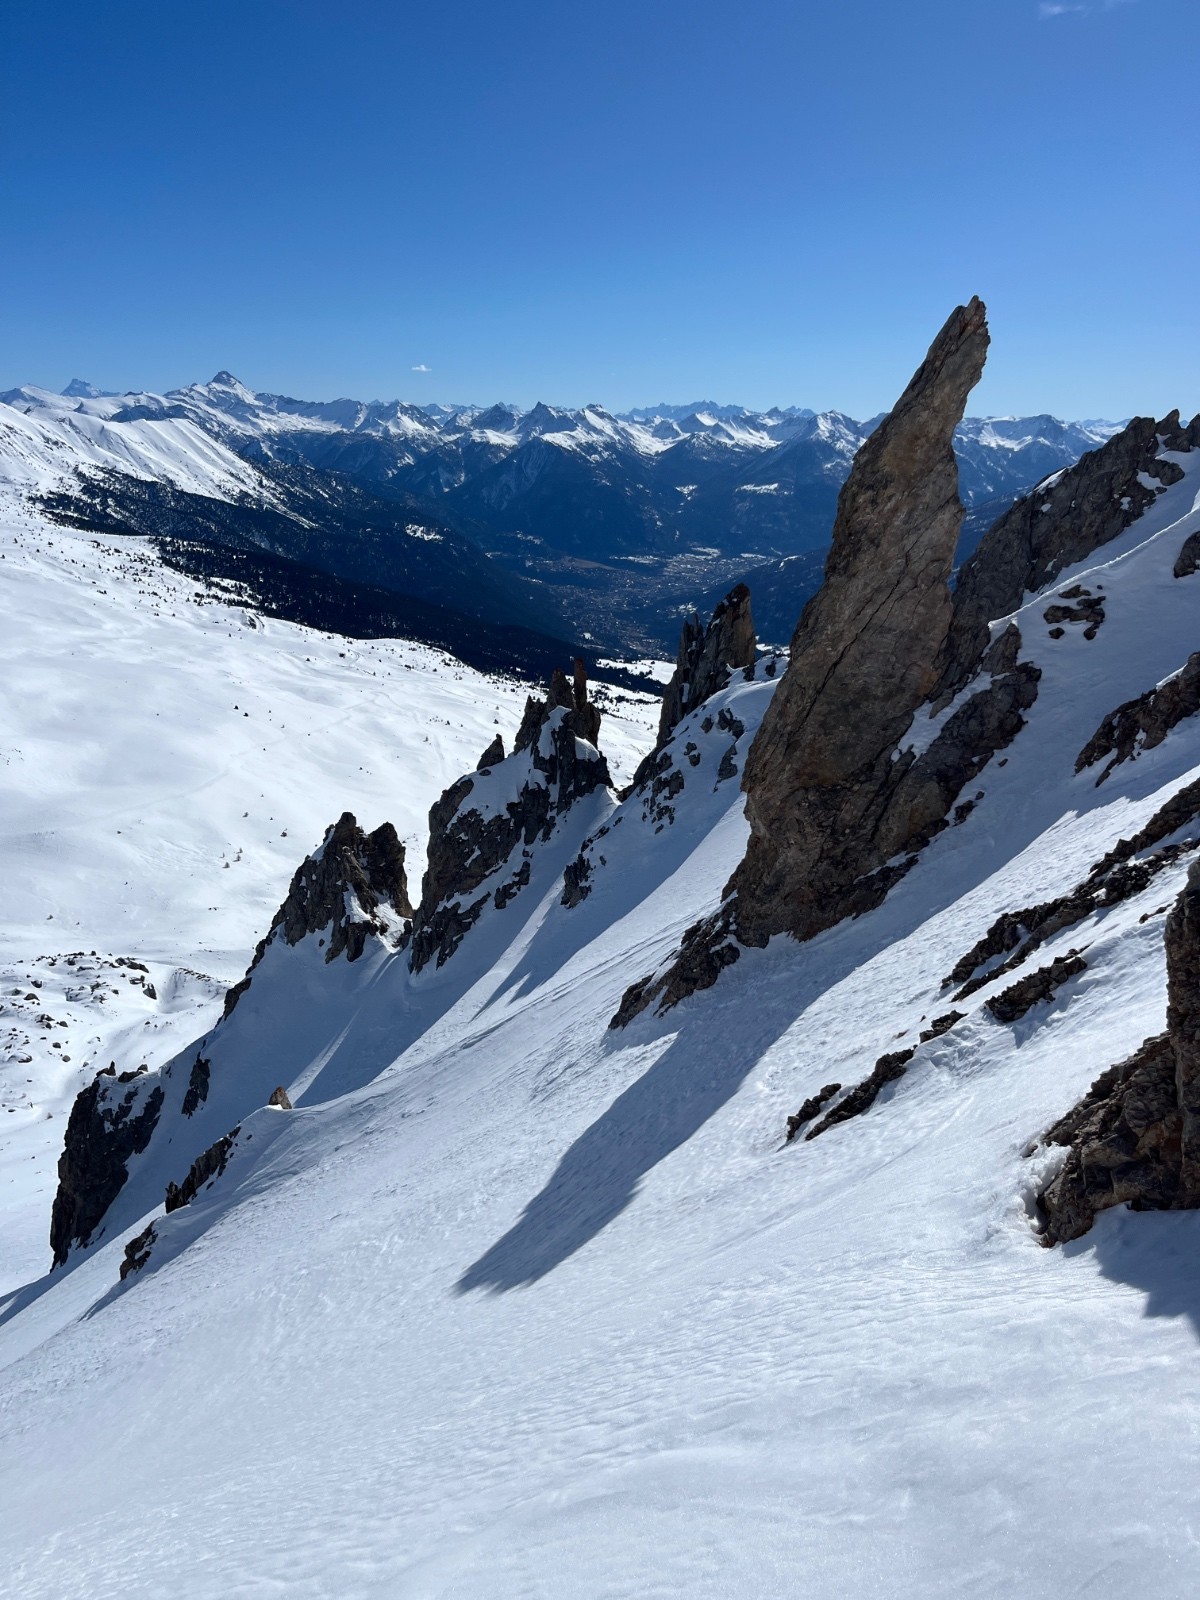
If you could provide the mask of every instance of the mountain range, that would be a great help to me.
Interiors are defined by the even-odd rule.
[[[277,568],[253,573],[261,599],[315,587],[302,573],[315,570],[489,622],[607,650],[641,653],[670,647],[672,614],[714,596],[742,577],[753,583],[765,636],[783,641],[798,607],[817,586],[840,488],[857,452],[879,421],[793,408],[757,412],[706,402],[612,414],[600,407],[420,407],[402,402],[310,401],[256,393],[223,370],[210,381],[166,393],[107,394],[78,379],[62,395],[30,386],[0,394],[0,471],[17,481],[30,454],[55,471],[55,507],[64,515],[75,497],[83,514],[225,552],[237,547],[244,576],[255,551],[303,570],[285,584]],[[1014,497],[1110,437],[1117,425],[1036,418],[965,418],[954,435],[967,514],[962,556]],[[151,514],[145,489],[132,489],[112,473],[166,485]],[[414,543],[410,529],[422,526],[440,548],[438,562]],[[176,492],[219,500],[237,512],[178,501]],[[368,615],[379,614],[382,602],[376,593],[361,602]],[[109,474],[102,494],[93,489],[99,471]],[[466,629],[444,634],[462,645]],[[528,639],[521,659],[533,663]]]

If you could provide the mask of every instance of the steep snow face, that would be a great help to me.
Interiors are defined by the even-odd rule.
[[[1097,783],[1074,762],[1105,713],[1177,669],[1195,648],[1196,577],[1173,577],[1174,558],[1200,520],[1196,452],[1143,520],[1019,610],[1024,649],[1043,671],[1025,729],[978,777],[965,818],[941,834],[882,906],[799,947],[785,938],[743,956],[714,989],[617,1034],[605,1026],[627,984],[674,950],[685,927],[714,908],[746,842],[737,778],[727,778],[772,691],[763,667],[682,721],[666,750],[683,783],[637,791],[589,826],[592,892],[574,907],[561,903],[567,837],[535,861],[532,884],[418,986],[387,961],[358,1002],[342,1092],[245,1119],[227,1168],[170,1218],[150,1209],[20,1305],[4,1326],[0,1557],[29,1600],[286,1591],[297,1596],[745,1595],[1046,1596],[1061,1594],[1065,1570],[1100,1594],[1190,1597],[1197,1446],[1200,1215],[1108,1213],[1079,1245],[1043,1252],[1028,1213],[1051,1158],[1023,1152],[1102,1070],[1163,1026],[1162,921],[1190,854],[1137,894],[1048,941],[1041,962],[1080,948],[1087,969],[1015,1024],[1000,1025],[985,1006],[1005,978],[958,1003],[962,1020],[921,1048],[868,1112],[812,1140],[784,1144],[785,1117],[824,1083],[853,1084],[949,1008],[946,976],[998,914],[1065,891],[1200,771],[1200,728],[1193,717]],[[1075,584],[1103,597],[1104,622],[1050,624],[1044,612]],[[291,1009],[318,992],[299,971],[278,997],[275,1039],[290,1039]],[[124,1242],[154,1225],[146,1266],[119,1281]]]
[[[236,591],[206,590],[160,564],[145,541],[74,534],[18,510],[0,517],[0,880],[4,885],[0,977],[0,1286],[13,1287],[45,1270],[48,1211],[67,1113],[77,1091],[102,1066],[157,1068],[216,1020],[226,988],[242,976],[256,940],[266,931],[296,866],[343,810],[351,809],[368,828],[391,819],[420,878],[430,805],[498,732],[516,728],[529,684],[481,674],[425,646],[393,641],[352,641],[267,619],[229,603]],[[657,700],[599,686],[609,764],[625,782],[651,739]]]
[[[28,410],[19,404],[0,404],[0,495],[10,502],[17,491],[63,489],[79,467],[115,470],[137,478],[169,483],[191,493],[229,500],[247,494],[266,501],[272,498],[261,478],[250,465],[185,417],[140,418],[123,422],[112,418],[113,400],[76,401],[30,389]]]

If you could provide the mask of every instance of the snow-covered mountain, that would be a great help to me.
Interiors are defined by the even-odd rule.
[[[369,499],[370,515],[387,525],[389,504],[404,507],[405,519],[390,515],[395,534],[423,518],[466,565],[462,539],[495,563],[487,572],[441,574],[418,594],[456,610],[455,593],[497,597],[488,619],[633,654],[668,647],[679,610],[753,572],[765,619],[785,619],[809,593],[828,543],[838,493],[863,442],[878,422],[794,408],[761,412],[707,402],[612,415],[602,407],[418,407],[400,402],[311,402],[254,391],[223,371],[209,382],[160,394],[107,395],[75,379],[67,396],[29,387],[0,394],[0,429],[46,430],[54,439],[40,453],[168,481],[193,494],[273,496],[280,509],[320,524],[330,509],[313,503],[311,479],[294,507],[288,474],[331,473]],[[971,516],[965,551],[1018,494],[1111,436],[1115,425],[1039,418],[966,419],[956,433],[961,490]],[[248,541],[278,556],[290,554],[293,541],[255,532]],[[310,564],[362,583],[362,570],[345,571],[326,555]],[[7,451],[18,462],[35,447],[25,439]],[[522,581],[518,589],[497,577],[499,567]],[[464,647],[451,628],[436,641]],[[396,570],[374,579],[394,591]],[[0,476],[8,471],[0,432]],[[142,517],[137,531],[161,531]],[[264,597],[279,584],[263,579]]]
[[[1079,467],[1053,474],[996,524],[948,593],[957,527],[950,438],[987,347],[982,306],[957,310],[850,481],[826,591],[784,656],[748,651],[744,597],[685,632],[657,742],[648,701],[596,702],[579,671],[525,697],[406,646],[354,647],[272,623],[252,629],[152,562],[118,582],[123,545],[26,521],[6,535],[0,580],[17,564],[16,618],[62,616],[105,666],[88,685],[26,621],[40,691],[19,730],[29,822],[3,842],[29,896],[12,1026],[33,1038],[37,1010],[76,1005],[89,1021],[119,995],[128,1032],[73,1111],[55,1213],[60,1264],[4,1304],[0,1554],[24,1596],[509,1596],[565,1594],[1048,1596],[1077,1580],[1097,1594],[1190,1595],[1200,1216],[1189,1210],[1101,1208],[1090,1233],[1051,1251],[1037,1233],[1053,1183],[1098,1144],[1056,1144],[1047,1131],[1150,1035],[1175,1041],[1187,979],[1175,942],[1169,1011],[1163,927],[1200,852],[1200,693],[1194,657],[1200,542],[1200,421],[1138,419]],[[258,878],[229,932],[223,979],[247,974],[223,1005],[205,995],[140,1073],[159,973],[111,966],[113,894],[88,869],[97,840],[182,955],[175,895],[216,900],[248,860]],[[119,856],[114,823],[157,813],[205,858],[193,891],[175,849]],[[294,877],[248,826],[291,788],[268,766],[315,775],[287,829]],[[94,693],[85,727],[115,720],[118,761],[99,738],[80,816],[72,701]],[[247,682],[287,737],[228,755]],[[296,701],[325,695],[343,755],[313,764]],[[203,641],[200,683],[226,687],[187,722],[180,714]],[[423,714],[447,719],[437,773],[421,765]],[[1144,1105],[1120,1161],[1181,1109]],[[48,944],[41,881],[78,941]],[[819,838],[811,809],[836,790],[842,825]],[[159,751],[146,719],[161,708],[172,743]],[[792,857],[806,839],[812,872],[797,881]],[[3,1169],[20,1193],[23,1151]]]

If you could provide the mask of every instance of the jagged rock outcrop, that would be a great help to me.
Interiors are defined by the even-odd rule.
[[[344,954],[351,963],[361,957],[368,937],[398,933],[401,922],[413,914],[407,887],[404,846],[389,821],[367,835],[348,811],[327,831],[321,846],[302,862],[294,875],[287,894],[268,931],[258,945],[246,976],[227,993],[223,1016],[228,1017],[251,982],[255,970],[277,936],[293,947],[309,935],[325,935],[327,964]]]
[[[63,1151],[58,1163],[59,1183],[52,1209],[50,1239],[55,1266],[65,1262],[73,1245],[87,1244],[128,1177],[128,1160],[145,1150],[158,1122],[165,1097],[161,1086],[148,1087],[142,1071],[116,1074],[111,1067],[103,1070],[76,1098],[68,1122]]]
[[[1103,1073],[1080,1103],[1044,1135],[1043,1142],[1068,1146],[1066,1161],[1038,1198],[1044,1241],[1050,1245],[1086,1234],[1098,1212],[1125,1202],[1137,1210],[1200,1207],[1200,863],[1194,863],[1164,929],[1168,983],[1167,1032],[1146,1040],[1134,1055]]]
[[[153,1246],[157,1239],[156,1225],[152,1223],[127,1243],[119,1272],[120,1281],[125,1281],[131,1274],[141,1270],[149,1261]]]
[[[1021,1019],[1036,1005],[1048,1002],[1054,999],[1062,985],[1087,970],[1087,963],[1077,951],[1071,950],[1065,955],[1025,976],[986,1002],[986,1008],[996,1020],[1004,1024],[1010,1024]]]
[[[1164,870],[1197,848],[1198,840],[1192,836],[1170,843],[1161,842],[1200,818],[1200,779],[1177,790],[1136,833],[1120,840],[1091,867],[1086,878],[1062,896],[1002,913],[943,980],[943,988],[958,985],[952,999],[960,1001],[1022,965],[1033,952],[1051,938],[1094,913],[1111,908],[1140,893]]]
[[[841,495],[823,587],[805,608],[792,641],[790,663],[749,752],[742,775],[752,836],[719,914],[688,932],[674,966],[661,978],[637,984],[625,995],[615,1026],[657,998],[663,1006],[713,981],[744,944],[760,945],[784,930],[802,939],[877,904],[944,820],[947,806],[965,782],[1018,727],[1036,689],[1036,670],[1018,666],[1019,634],[1001,637],[987,666],[987,684],[953,713],[923,756],[902,746],[914,716],[938,688],[939,664],[951,623],[950,573],[962,517],[952,439],[970,392],[981,374],[988,345],[985,307],[977,298],[952,313],[898,403],[859,451]]]
[[[556,669],[543,701],[529,696],[511,758],[463,777],[446,790],[430,811],[430,841],[420,903],[414,915],[410,961],[415,973],[434,959],[439,966],[453,953],[484,910],[490,896],[502,909],[529,880],[528,852],[536,841],[549,839],[559,817],[578,800],[612,784],[606,761],[598,749],[601,712],[588,698],[585,665],[577,659],[572,680]],[[519,849],[527,853],[516,872],[493,890],[482,887]]]
[[[1075,770],[1079,772],[1111,757],[1095,780],[1098,787],[1118,764],[1136,757],[1140,751],[1156,747],[1178,723],[1200,711],[1200,655],[1199,651],[1190,655],[1182,669],[1138,698],[1126,702],[1108,714],[1076,759]]]
[[[196,1158],[180,1185],[172,1182],[167,1185],[164,1202],[165,1210],[168,1214],[189,1204],[201,1187],[224,1172],[240,1131],[239,1124],[216,1141]]]
[[[665,690],[660,715],[657,744],[660,748],[684,716],[727,685],[733,671],[754,666],[757,644],[750,604],[750,592],[744,584],[737,584],[718,605],[707,627],[702,626],[698,613],[693,612],[682,627],[675,671]]]
[[[498,733],[482,754],[478,760],[476,770],[481,771],[487,770],[504,760],[504,747],[502,735]]]
[[[953,616],[942,665],[942,690],[950,694],[969,679],[987,642],[989,624],[1019,609],[1025,594],[1043,589],[1062,571],[1120,535],[1152,504],[1157,495],[1183,476],[1178,463],[1162,459],[1163,452],[1186,453],[1200,446],[1200,415],[1184,427],[1176,410],[1160,421],[1138,416],[1097,450],[1086,453],[1075,466],[1053,476],[1017,502],[989,529],[975,552],[960,568],[954,595]]]

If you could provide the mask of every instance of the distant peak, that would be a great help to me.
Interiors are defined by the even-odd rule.
[[[64,397],[77,398],[99,398],[105,396],[109,392],[101,390],[89,382],[74,377],[62,392]]]

